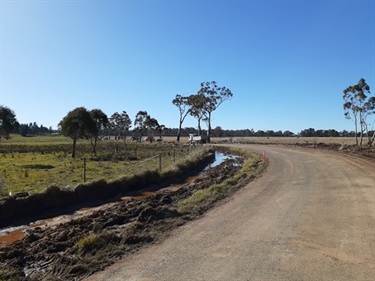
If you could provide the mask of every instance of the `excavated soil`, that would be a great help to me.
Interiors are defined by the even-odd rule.
[[[190,183],[183,185],[177,189],[166,189],[137,198],[133,198],[110,204],[105,207],[90,211],[87,215],[79,216],[58,224],[38,225],[28,228],[25,238],[13,243],[0,247],[0,280],[79,280],[114,263],[122,257],[137,251],[141,246],[159,241],[165,238],[171,230],[202,214],[206,210],[200,209],[194,213],[181,214],[176,211],[176,205],[180,200],[188,197],[193,191],[211,186],[233,176],[241,168],[242,158],[232,158],[225,160],[222,164],[210,169]]]
[[[344,153],[355,156],[360,156],[375,159],[375,146],[367,146],[367,145],[360,148],[358,146],[352,145],[343,145],[335,143],[301,143],[299,144],[292,144],[295,146],[301,147],[318,149],[334,151],[342,153]]]

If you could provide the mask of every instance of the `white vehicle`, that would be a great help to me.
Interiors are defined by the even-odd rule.
[[[200,143],[199,144],[207,143],[208,137],[203,135],[204,136],[200,135],[194,134],[189,134],[189,142],[192,144]]]

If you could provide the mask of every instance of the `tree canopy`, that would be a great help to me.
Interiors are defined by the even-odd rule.
[[[148,111],[139,111],[136,116],[134,123],[135,128],[135,132],[138,136],[139,141],[146,130],[152,137],[155,131],[156,130],[162,130],[162,126],[160,126],[158,121],[154,118],[151,117],[147,112]]]
[[[207,101],[205,96],[201,94],[196,94],[194,95],[190,95],[188,98],[187,102],[190,107],[189,114],[195,118],[197,119],[198,125],[197,123],[198,131],[198,135],[201,135],[201,121],[205,116],[205,105]]]
[[[72,158],[75,158],[76,154],[76,143],[78,139],[84,138],[89,139],[87,138],[93,137],[98,134],[98,128],[96,123],[92,117],[89,111],[88,111],[83,107],[79,107],[69,112],[60,122],[59,126],[63,135],[70,137],[73,141],[72,154]]]
[[[208,137],[208,141],[210,141],[211,129],[211,123],[212,113],[226,100],[230,99],[233,95],[230,89],[225,87],[219,87],[215,81],[209,82],[201,82],[200,88],[196,94],[191,95],[187,97],[182,96],[178,94],[176,96],[171,102],[178,107],[179,111],[179,125],[177,135],[177,141],[180,141],[181,129],[182,125],[185,119],[188,114],[197,119],[198,123],[198,135],[201,135],[201,121],[206,122],[208,128],[207,133]]]
[[[202,101],[204,102],[203,107],[204,120],[207,124],[208,130],[207,132],[208,136],[208,141],[210,141],[211,129],[211,121],[212,113],[225,101],[232,98],[233,94],[229,88],[223,87],[219,87],[215,81],[210,82],[202,82],[201,87],[197,94],[203,96]]]
[[[19,124],[16,118],[16,115],[13,110],[5,106],[0,106],[0,139],[2,138],[9,139],[9,137],[10,133],[19,127]]]
[[[91,118],[93,119],[96,125],[96,129],[94,133],[93,131],[91,137],[91,143],[93,148],[93,152],[95,156],[96,154],[96,150],[97,142],[99,135],[99,134],[101,131],[102,130],[108,126],[109,122],[107,115],[101,110],[99,109],[94,109],[90,111]]]
[[[131,127],[132,122],[129,116],[126,111],[122,111],[122,113],[118,113],[118,112],[113,113],[109,120],[111,129],[112,129],[115,134],[115,139],[121,138],[123,135],[125,138],[124,140],[126,140],[126,133],[128,132]]]

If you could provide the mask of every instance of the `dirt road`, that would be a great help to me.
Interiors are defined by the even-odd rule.
[[[268,171],[261,177],[239,191],[228,200],[199,219],[181,227],[162,243],[150,246],[135,254],[92,276],[86,280],[127,280],[135,281],[168,280],[172,281],[185,280],[315,280],[374,280],[375,272],[375,162],[317,150],[304,150],[274,146],[266,146],[266,155],[270,161]],[[262,146],[238,145],[261,152]]]

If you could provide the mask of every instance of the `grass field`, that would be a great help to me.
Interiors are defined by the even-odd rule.
[[[2,195],[12,194],[25,191],[31,193],[37,193],[42,191],[50,185],[56,185],[60,187],[73,186],[82,183],[101,179],[110,180],[116,179],[122,176],[140,173],[146,170],[158,170],[161,166],[163,170],[167,169],[175,162],[186,157],[196,148],[168,143],[137,143],[118,141],[104,141],[99,143],[97,149],[98,153],[95,157],[91,152],[91,146],[89,141],[80,141],[77,147],[77,157],[73,159],[71,155],[71,139],[57,136],[45,137],[27,137],[13,136],[9,141],[1,141],[0,146],[0,177],[3,186]],[[161,154],[161,162],[157,155]]]
[[[59,135],[34,136],[32,137],[23,137],[20,135],[11,135],[10,139],[6,140],[2,139],[0,142],[0,146],[6,145],[25,144],[39,145],[50,144],[64,144],[71,143],[71,139],[68,137],[63,136]],[[78,142],[82,142],[84,141],[80,141]]]

